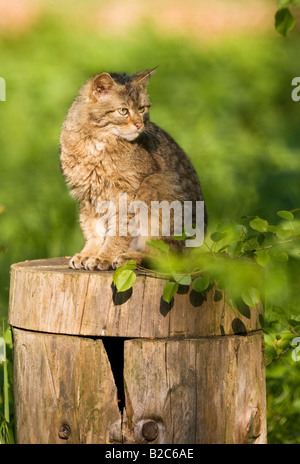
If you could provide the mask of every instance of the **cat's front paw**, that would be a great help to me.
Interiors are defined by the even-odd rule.
[[[108,260],[101,257],[100,255],[90,256],[78,253],[79,254],[74,255],[69,262],[69,266],[70,268],[78,270],[83,269],[92,271],[99,270],[107,270],[112,268],[111,264]]]
[[[108,270],[112,268],[111,262],[108,260],[104,258],[99,255],[95,256],[90,257],[83,263],[84,269],[92,271],[98,270],[102,270],[103,271]]]
[[[79,269],[84,269],[84,262],[89,258],[79,253],[77,254],[76,254],[70,259],[69,263],[69,267],[72,269],[81,270]]]

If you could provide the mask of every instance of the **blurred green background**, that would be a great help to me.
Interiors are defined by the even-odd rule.
[[[200,177],[208,210],[211,230],[226,217],[237,220],[243,215],[258,215],[273,222],[278,210],[300,207],[300,137],[299,122],[300,104],[291,100],[291,80],[300,74],[300,48],[297,27],[285,40],[275,32],[272,22],[278,4],[274,0],[153,1],[66,1],[0,0],[0,76],[6,80],[6,101],[0,104],[0,318],[7,316],[9,285],[9,267],[13,262],[41,258],[71,255],[80,250],[83,240],[78,223],[77,206],[68,193],[59,168],[59,135],[64,118],[82,83],[95,73],[103,71],[127,72],[131,73],[160,65],[149,86],[152,103],[151,118],[173,136],[189,155]],[[269,443],[300,443],[300,396],[299,391],[300,367],[289,354],[267,367]]]

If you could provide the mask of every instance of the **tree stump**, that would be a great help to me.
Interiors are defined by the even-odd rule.
[[[262,307],[250,308],[242,314],[228,306],[221,291],[212,288],[205,296],[183,286],[169,305],[162,300],[162,291],[166,281],[139,274],[132,290],[118,294],[112,283],[113,271],[97,272],[69,270],[65,257],[14,264],[11,269],[9,323],[13,326],[14,342],[14,384],[17,443],[44,444],[66,443],[215,444],[266,443],[266,399],[263,339],[261,328]]]

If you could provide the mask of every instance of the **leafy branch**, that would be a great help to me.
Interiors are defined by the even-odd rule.
[[[278,0],[278,9],[275,15],[275,27],[277,31],[284,36],[286,36],[288,32],[292,30],[295,24],[295,18],[291,11],[290,12],[289,6],[294,7],[300,7],[300,0]]]
[[[151,269],[139,265],[133,260],[129,261],[115,271],[113,280],[118,292],[125,291],[132,287],[136,280],[136,272],[154,276],[166,281],[163,291],[163,299],[169,303],[175,297],[181,286],[192,287],[196,292],[204,294],[213,286],[224,290],[228,303],[233,307],[237,307],[237,301],[241,301],[251,309],[262,301],[266,307],[277,313],[281,313],[281,319],[288,318],[289,306],[297,305],[297,300],[291,293],[291,288],[296,287],[295,293],[299,294],[295,280],[293,267],[296,263],[300,264],[300,221],[294,217],[300,212],[300,207],[289,211],[283,210],[277,212],[278,224],[273,224],[258,216],[243,216],[240,224],[226,218],[216,227],[215,231],[207,236],[202,246],[186,251],[180,255],[172,253],[168,244],[160,240],[148,240],[148,245],[154,248],[159,255]],[[295,319],[289,318],[289,329],[282,332],[280,327],[276,327],[276,331],[274,336],[274,328],[264,328],[267,347],[267,366],[270,358],[278,359],[289,350],[288,346],[297,333],[295,327],[300,323]],[[183,240],[187,237],[184,234],[173,238],[177,240]],[[285,310],[286,316],[280,306],[280,300]]]

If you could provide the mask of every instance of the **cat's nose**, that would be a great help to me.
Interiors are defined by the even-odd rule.
[[[140,129],[143,125],[143,123],[141,122],[137,122],[139,121],[135,122],[134,125],[138,128],[136,129]]]

